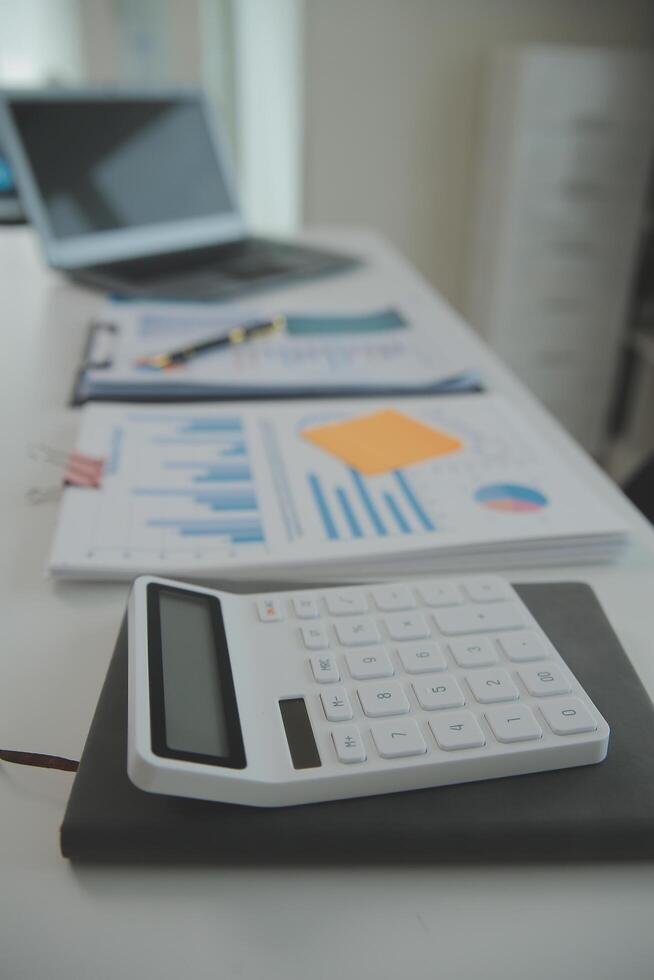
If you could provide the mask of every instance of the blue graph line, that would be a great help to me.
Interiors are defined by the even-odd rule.
[[[217,530],[205,530],[194,528],[181,527],[180,534],[185,537],[209,537],[213,536],[220,537],[229,537],[232,544],[243,543],[264,543],[265,539],[262,533],[258,532],[252,532],[250,533],[242,532],[231,534]]]
[[[384,498],[400,530],[404,533],[411,533],[412,529],[401,512],[392,494],[388,493],[384,493]]]
[[[179,432],[241,432],[243,428],[242,421],[238,418],[222,418],[206,419],[198,418],[179,425]]]
[[[375,529],[379,535],[384,536],[388,533],[386,528],[375,508],[374,504],[363,479],[356,470],[350,468],[350,473],[358,492],[364,507]]]
[[[345,490],[341,487],[337,487],[335,491],[338,500],[348,525],[353,536],[358,538],[363,537],[363,532],[358,522],[350,503]]]
[[[319,479],[316,474],[310,473],[308,476],[309,483],[327,535],[331,539],[336,539],[340,536],[330,511]]]
[[[231,465],[225,464],[226,465],[207,466],[205,473],[195,475],[191,478],[195,483],[216,482],[250,481],[252,478],[249,466],[242,464],[235,464]]]
[[[261,532],[261,524],[257,517],[251,519],[243,518],[239,520],[225,520],[187,519],[182,518],[172,519],[151,519],[146,522],[149,527],[177,527],[196,530],[200,533],[207,532],[229,534]]]
[[[393,474],[401,489],[407,501],[423,526],[426,530],[435,531],[436,527],[425,512],[404,475],[400,470],[396,470]]]
[[[178,489],[159,489],[137,488],[131,492],[136,496],[145,496],[168,497],[172,496],[187,497],[192,497],[194,503],[208,506],[213,510],[258,510],[256,495],[250,489],[225,491],[204,492],[200,493],[196,490]]]

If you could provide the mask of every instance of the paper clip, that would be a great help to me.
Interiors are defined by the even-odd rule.
[[[34,460],[51,464],[63,470],[63,485],[68,486],[74,486],[99,488],[104,466],[104,459],[76,451],[67,452],[53,448],[43,444],[35,444],[28,447],[28,455]],[[41,502],[44,493],[49,496],[50,488],[36,492],[39,499],[32,502]]]

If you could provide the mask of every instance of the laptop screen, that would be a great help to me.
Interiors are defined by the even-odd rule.
[[[235,208],[200,106],[195,100],[163,99],[117,99],[60,100],[16,100],[11,107],[12,117],[41,196],[54,239],[68,239],[96,232],[122,230],[234,213]]]

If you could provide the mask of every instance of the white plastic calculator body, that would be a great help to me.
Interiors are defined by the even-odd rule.
[[[393,792],[597,763],[605,758],[610,735],[607,724],[512,587],[498,576],[439,579],[243,596],[148,576],[135,580],[129,603],[129,669],[128,774],[135,785],[148,792],[259,806],[282,806]]]

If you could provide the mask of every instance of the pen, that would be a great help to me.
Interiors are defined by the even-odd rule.
[[[237,344],[281,331],[285,326],[286,320],[282,315],[269,320],[259,321],[246,326],[235,327],[227,333],[207,340],[173,350],[139,358],[136,363],[140,366],[161,369],[184,363],[199,354],[225,346]]]

